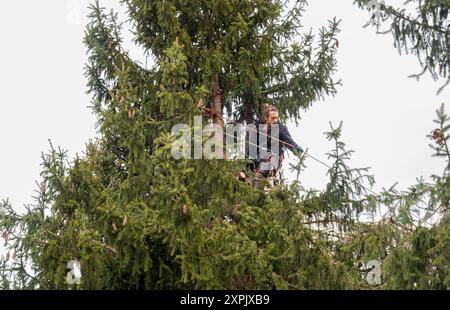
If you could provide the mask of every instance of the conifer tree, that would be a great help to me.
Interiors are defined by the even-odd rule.
[[[394,44],[400,53],[412,54],[417,55],[422,71],[419,73],[410,76],[418,78],[426,72],[430,73],[432,77],[436,80],[440,78],[444,78],[444,85],[439,88],[438,93],[444,89],[450,82],[450,0],[413,0],[405,1],[402,7],[398,8],[387,4],[381,0],[355,0],[354,2],[361,8],[368,10],[372,13],[371,21],[366,25],[375,24],[378,33],[391,33],[394,39]]]

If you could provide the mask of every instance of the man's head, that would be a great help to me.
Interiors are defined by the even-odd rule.
[[[278,112],[277,108],[272,105],[268,104],[264,104],[264,115],[265,123],[269,125],[277,124],[279,119],[278,118]]]

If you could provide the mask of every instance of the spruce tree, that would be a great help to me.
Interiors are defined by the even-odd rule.
[[[417,55],[422,71],[416,74],[410,76],[418,78],[428,71],[435,80],[442,78],[445,80],[444,85],[439,88],[438,93],[444,89],[450,82],[450,0],[413,0],[405,1],[402,7],[398,8],[387,4],[381,0],[355,0],[354,2],[359,7],[372,13],[371,21],[367,25],[371,24],[375,25],[378,33],[386,34],[391,33],[394,39],[394,45],[400,53]]]

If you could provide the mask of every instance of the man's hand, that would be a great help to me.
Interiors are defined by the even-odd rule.
[[[298,157],[302,157],[301,156],[304,151],[300,146],[297,146],[297,147],[294,151],[293,153]]]

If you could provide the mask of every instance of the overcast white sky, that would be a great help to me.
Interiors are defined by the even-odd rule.
[[[398,181],[403,188],[414,183],[416,177],[440,173],[444,165],[443,160],[432,158],[426,136],[433,128],[434,111],[443,101],[448,103],[450,96],[450,86],[439,96],[434,95],[440,85],[427,76],[423,77],[420,82],[406,77],[420,70],[415,56],[399,55],[394,48],[391,36],[376,35],[373,28],[362,28],[370,16],[352,5],[353,0],[338,1],[326,0],[313,0],[306,12],[303,23],[306,28],[312,27],[316,29],[334,16],[342,19],[341,27],[337,77],[343,80],[337,96],[317,103],[306,113],[298,127],[290,124],[291,135],[305,148],[309,146],[310,154],[326,161],[325,154],[332,146],[322,133],[329,129],[328,122],[344,121],[343,138],[349,148],[356,150],[352,164],[356,166],[371,166],[377,181],[376,190],[389,186]],[[56,145],[69,150],[70,158],[84,150],[85,142],[96,135],[95,120],[88,106],[91,100],[85,93],[86,81],[83,76],[83,68],[86,61],[85,48],[82,42],[88,4],[94,1],[82,0],[69,1],[53,0],[36,1],[30,0],[0,1],[0,71],[1,110],[0,135],[2,146],[0,154],[0,198],[9,198],[17,209],[30,202],[40,172],[41,152],[49,149],[48,138]],[[308,168],[301,177],[305,187],[324,187],[326,168],[308,159]],[[118,0],[101,0],[101,4],[109,8],[119,8]],[[142,51],[129,45],[132,57],[142,60]],[[131,38],[130,33],[125,33],[127,39]]]

